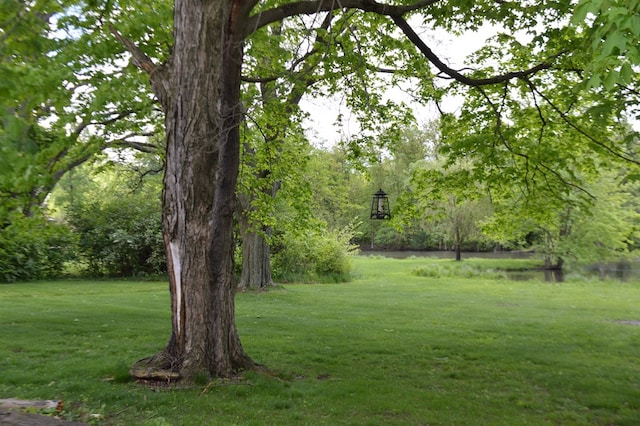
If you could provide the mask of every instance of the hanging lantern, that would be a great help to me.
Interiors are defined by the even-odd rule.
[[[391,219],[390,211],[389,202],[387,194],[380,188],[374,195],[372,200],[371,209],[370,219]]]

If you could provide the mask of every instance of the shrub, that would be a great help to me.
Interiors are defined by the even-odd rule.
[[[92,274],[124,277],[125,276],[156,275],[166,272],[166,266],[162,236],[159,200],[147,198],[139,194],[130,194],[122,197],[111,197],[101,201],[78,203],[69,207],[67,211],[69,221],[79,236],[79,251],[88,266],[88,272]]]
[[[350,255],[355,252],[356,247],[350,243],[354,233],[350,226],[342,230],[333,231],[321,230],[308,230],[301,235],[287,234],[282,237],[279,245],[275,247],[272,262],[273,275],[275,279],[285,281],[322,282],[342,282],[349,281],[352,264]]]
[[[59,277],[63,274],[64,263],[74,258],[76,240],[70,229],[66,225],[48,220],[42,216],[28,217],[16,213],[6,220],[4,225],[0,226],[0,282],[10,282]]]

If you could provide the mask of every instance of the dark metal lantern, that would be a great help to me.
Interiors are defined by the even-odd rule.
[[[388,197],[386,193],[380,188],[374,195],[372,201],[370,219],[390,219],[391,217]]]

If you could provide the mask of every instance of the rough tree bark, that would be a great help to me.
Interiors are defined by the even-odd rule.
[[[164,110],[167,137],[165,174],[163,192],[163,230],[168,263],[172,310],[172,333],[166,348],[159,354],[137,363],[134,369],[162,370],[177,372],[186,379],[202,374],[213,377],[232,376],[236,370],[253,367],[254,363],[244,352],[236,330],[234,316],[234,295],[236,288],[233,270],[233,220],[235,191],[239,162],[239,124],[243,116],[239,105],[241,68],[243,59],[243,33],[248,11],[243,0],[223,0],[211,2],[196,0],[176,0],[174,15],[174,47],[169,61],[162,66],[156,66],[136,47],[112,30],[133,54],[136,65],[148,72],[154,90]]]
[[[239,197],[242,208],[238,215],[238,219],[239,227],[242,239],[242,268],[240,280],[238,287],[240,290],[253,289],[262,289],[273,285],[270,258],[271,251],[270,246],[265,236],[271,236],[271,231],[270,227],[263,227],[262,231],[265,235],[253,229],[252,225],[248,216],[251,209],[249,197],[245,195]]]
[[[242,269],[239,287],[240,290],[252,289],[256,290],[260,289],[264,289],[274,284],[273,282],[270,263],[270,247],[266,239],[256,231],[247,231],[243,237],[243,248]]]
[[[175,42],[168,70],[168,78],[171,94],[165,104],[167,139],[166,167],[163,197],[163,223],[168,260],[173,312],[172,336],[163,354],[163,359],[170,361],[171,368],[188,376],[205,373],[212,376],[231,376],[237,369],[251,367],[253,363],[242,348],[235,326],[234,314],[233,231],[234,194],[239,166],[240,80],[242,60],[242,25],[247,15],[238,1],[203,2],[196,0],[175,0],[174,32]]]

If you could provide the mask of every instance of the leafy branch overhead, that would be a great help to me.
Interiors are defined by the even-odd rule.
[[[584,136],[591,144],[627,161],[635,161],[631,153],[621,151],[578,122],[572,114],[581,100],[572,90],[579,85],[590,62],[582,47],[586,36],[569,23],[570,18],[578,24],[588,8],[582,4],[576,11],[570,4],[529,2],[485,1],[452,5],[438,0],[426,0],[399,5],[392,5],[369,0],[349,0],[338,2],[321,0],[289,2],[282,4],[250,2],[245,5],[246,18],[241,26],[245,40],[253,40],[260,29],[281,22],[287,22],[292,31],[312,31],[320,35],[327,47],[323,49],[310,49],[297,57],[289,57],[289,70],[246,76],[244,82],[264,82],[282,79],[307,79],[306,87],[325,87],[330,93],[345,92],[356,115],[362,116],[365,128],[372,125],[363,118],[368,114],[361,109],[380,110],[384,86],[373,89],[373,82],[380,74],[393,73],[395,85],[403,79],[409,82],[403,89],[416,94],[413,99],[423,103],[435,100],[439,106],[445,91],[458,90],[473,98],[473,92],[452,87],[447,80],[472,89],[485,86],[504,87],[502,98],[508,96],[519,102],[537,106],[542,127],[546,121],[559,118]],[[476,65],[459,68],[449,65],[445,54],[439,54],[419,35],[427,30],[440,28],[453,33],[469,30],[489,29],[494,35],[475,57]],[[132,41],[125,38],[111,25],[111,30],[130,52],[136,65],[151,75],[163,67],[153,60]],[[309,28],[304,20],[291,21],[299,16],[324,15],[328,17],[342,15],[343,22]],[[168,89],[161,72],[150,78],[161,101]],[[508,122],[513,119],[498,108],[492,107],[494,118],[487,117],[484,122]],[[475,94],[482,96],[488,105],[504,103],[482,89]],[[306,67],[306,72],[292,72],[302,63],[323,61],[322,67]],[[562,85],[569,101],[558,101],[551,94]],[[327,72],[330,62],[341,67],[335,77]],[[542,113],[538,100],[547,103],[553,111]],[[363,82],[349,77],[352,72],[368,76]],[[627,26],[634,28],[634,18],[629,18]],[[348,56],[355,67],[345,67]],[[633,94],[633,87],[625,86],[628,92]],[[436,83],[437,78],[443,80],[444,85]],[[527,94],[517,87],[528,88]],[[375,15],[387,20],[380,22]],[[376,42],[383,48],[376,50]],[[495,136],[503,137],[498,130]],[[362,90],[354,89],[362,84]]]
[[[513,79],[524,78],[553,67],[553,60],[565,52],[557,52],[550,54],[546,59],[528,67],[480,78],[467,75],[460,71],[447,65],[422,39],[416,30],[407,18],[411,18],[420,14],[424,14],[426,22],[432,21],[437,26],[442,19],[435,15],[430,17],[430,6],[440,2],[436,0],[424,0],[404,5],[391,5],[370,0],[345,0],[338,2],[331,0],[321,0],[317,1],[302,1],[286,3],[269,9],[267,4],[266,9],[250,15],[246,20],[243,32],[244,38],[248,38],[260,28],[291,18],[302,15],[313,15],[329,12],[333,13],[341,11],[356,10],[390,18],[395,25],[428,61],[447,77],[469,86],[479,86],[497,84]],[[123,37],[111,23],[109,29],[132,55],[134,65],[151,75],[158,70],[158,65],[154,63],[152,59],[132,41]],[[523,6],[515,7],[515,3],[509,2],[496,2],[500,11],[493,17],[487,17],[488,22],[498,23],[500,16],[505,14],[503,9],[510,9],[510,15],[516,16],[523,13]],[[250,2],[246,9],[251,10],[259,2]],[[255,77],[253,81],[258,81],[260,77]]]

